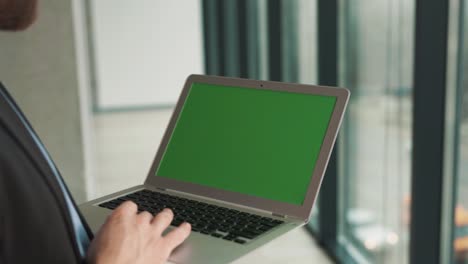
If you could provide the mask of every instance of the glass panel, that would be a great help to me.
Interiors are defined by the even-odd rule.
[[[298,50],[298,19],[299,21],[298,12],[298,2],[294,1],[282,1],[281,5],[282,13],[282,23],[281,27],[282,41],[281,49],[282,47],[282,81],[289,82],[298,82],[298,58],[297,54]]]
[[[303,0],[299,0],[297,8],[297,38],[298,36],[297,46],[298,74],[299,82],[307,84],[317,84],[317,5],[317,1]]]
[[[457,92],[461,97],[458,98],[458,116],[457,124],[459,136],[457,150],[458,159],[457,174],[457,192],[455,208],[453,231],[454,241],[453,245],[454,263],[468,263],[468,75],[466,72],[466,65],[468,65],[468,34],[465,34],[464,30],[468,25],[467,13],[468,11],[468,5],[465,5],[460,12],[461,16],[461,20],[459,32],[459,36],[449,36],[452,37],[460,37],[460,45],[458,52],[459,56],[458,61]]]
[[[340,176],[341,189],[340,241],[348,248],[354,248],[347,254],[365,258],[373,263],[408,263],[408,237],[410,192],[410,172],[412,99],[412,89],[414,1],[368,0],[357,0],[352,2],[342,1],[340,7],[341,30],[339,38],[340,44],[340,86],[351,89],[351,97],[345,122],[341,135],[341,147],[340,162],[342,166]]]

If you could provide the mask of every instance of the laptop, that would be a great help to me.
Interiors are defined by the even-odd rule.
[[[198,75],[191,75],[187,79],[153,162],[144,183],[88,202],[79,207],[94,233],[98,230],[108,215],[122,202],[132,199],[138,206],[138,210],[156,214],[166,207],[174,211],[174,219],[171,225],[176,226],[185,221],[192,224],[190,237],[172,253],[169,260],[176,263],[228,263],[309,222],[313,205],[318,193],[349,97],[349,91],[342,88]]]

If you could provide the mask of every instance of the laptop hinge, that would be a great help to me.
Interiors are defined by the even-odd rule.
[[[280,214],[272,212],[272,215],[278,217],[283,218],[287,218],[287,215]]]
[[[164,191],[166,191],[166,188],[156,187],[156,189]]]

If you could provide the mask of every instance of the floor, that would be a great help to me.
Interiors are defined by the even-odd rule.
[[[118,113],[108,113],[96,115],[94,121],[95,133],[96,183],[94,197],[98,197],[124,188],[143,183],[173,109],[164,110],[138,111]],[[303,227],[291,232],[234,262],[238,264],[257,263],[333,263],[317,245],[315,241]]]

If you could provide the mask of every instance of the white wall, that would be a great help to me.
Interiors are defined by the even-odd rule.
[[[186,77],[192,73],[203,73],[203,67],[201,5],[200,1],[184,0],[173,0],[169,1],[159,0],[100,0],[91,2],[95,60],[96,60],[97,96],[99,108],[111,108],[174,104],[177,99]]]
[[[25,32],[0,32],[0,79],[11,93],[44,143],[62,174],[68,186],[77,202],[82,202],[86,200],[87,188],[87,181],[85,175],[88,165],[85,161],[84,133],[89,130],[89,125],[80,113],[89,113],[89,109],[84,109],[87,97],[80,97],[82,90],[87,88],[85,83],[80,83],[77,59],[73,6],[71,0],[48,0],[39,2],[39,16],[35,24]]]

